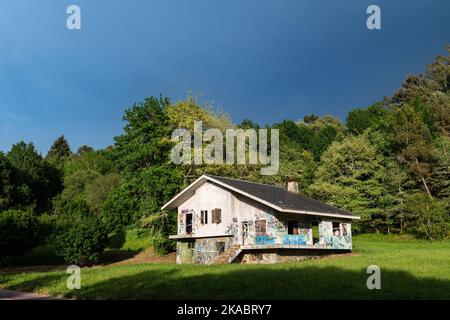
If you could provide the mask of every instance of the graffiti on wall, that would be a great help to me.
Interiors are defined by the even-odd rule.
[[[229,247],[232,238],[209,238],[207,239],[196,239],[194,249],[193,247],[194,263],[197,264],[212,264],[219,256],[224,250]]]
[[[256,235],[255,240],[256,245],[271,245],[275,244],[275,242],[276,238],[272,236],[266,235]]]
[[[233,222],[228,225],[225,231],[225,234],[233,235],[233,240],[236,244],[239,240],[239,226],[238,222],[233,219]]]
[[[350,231],[349,224],[345,224],[346,235],[333,234],[332,226],[332,222],[326,221],[322,221],[319,225],[319,243],[331,249],[343,249],[348,250],[352,249],[352,239]]]
[[[178,222],[178,233],[180,234],[184,234],[186,231],[186,214],[190,213],[191,214],[195,217],[195,211],[192,209],[182,209],[180,215],[179,213]],[[193,224],[193,230],[191,231],[194,231],[194,226]]]
[[[299,234],[297,235],[284,235],[283,238],[283,244],[290,245],[304,245],[308,244],[308,235],[306,234]]]

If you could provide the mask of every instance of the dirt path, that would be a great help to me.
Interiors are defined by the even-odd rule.
[[[174,252],[164,255],[160,255],[156,254],[153,248],[148,248],[148,249],[141,252],[135,256],[135,257],[118,262],[111,264],[112,265],[122,265],[142,263],[175,263],[176,261],[176,253]]]

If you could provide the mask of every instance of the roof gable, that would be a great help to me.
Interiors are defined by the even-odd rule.
[[[359,219],[359,217],[347,211],[333,207],[317,200],[310,198],[300,194],[295,194],[288,191],[284,188],[276,186],[257,183],[211,175],[203,175],[195,181],[189,186],[163,206],[162,209],[168,209],[175,208],[180,205],[194,194],[196,189],[203,184],[208,181],[221,185],[231,191],[236,192],[266,205],[281,212],[288,212],[313,215],[330,216],[351,219]]]

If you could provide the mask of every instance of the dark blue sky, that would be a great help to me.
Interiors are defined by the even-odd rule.
[[[64,133],[74,150],[84,143],[99,149],[113,143],[113,136],[121,134],[123,110],[148,96],[163,94],[175,101],[186,97],[189,91],[202,93],[204,98],[227,112],[236,123],[248,117],[262,124],[276,122],[286,118],[299,119],[309,113],[337,115],[344,121],[347,111],[357,107],[364,107],[393,93],[408,74],[418,73],[439,54],[445,54],[444,45],[450,42],[450,1],[446,0],[369,0],[269,0],[131,0],[127,1],[99,0],[42,0],[38,1],[0,0],[0,150],[6,151],[19,140],[33,141],[39,150],[45,154],[55,138]],[[366,27],[366,8],[371,4],[379,4],[382,10],[382,30],[370,32]],[[66,7],[71,4],[80,5],[82,12],[82,30],[72,32],[66,28]]]

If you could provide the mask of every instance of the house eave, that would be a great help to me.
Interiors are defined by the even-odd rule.
[[[259,198],[239,189],[222,182],[209,176],[203,175],[174,197],[161,208],[162,210],[169,209],[173,209],[178,206],[176,201],[184,196],[188,195],[191,188],[200,183],[201,184],[205,183],[206,181],[210,181],[227,189],[235,192],[249,198],[254,200],[271,208],[277,211],[284,213],[294,213],[308,215],[329,217],[346,219],[355,220],[359,220],[361,217],[354,215],[347,215],[335,213],[327,213],[307,211],[303,211],[288,209],[286,209],[274,204]]]
[[[210,238],[229,237],[233,237],[233,235],[229,234],[208,235],[203,235],[187,234],[180,234],[176,235],[169,235],[169,239],[179,240],[184,239],[191,239]]]

